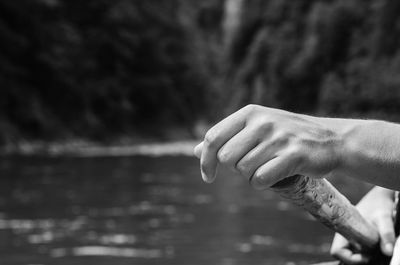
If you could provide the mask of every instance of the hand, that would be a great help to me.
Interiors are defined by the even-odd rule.
[[[390,256],[393,254],[393,247],[395,242],[395,238],[393,218],[394,196],[394,191],[379,187],[375,187],[368,193],[364,196],[362,200],[358,203],[357,208],[363,216],[368,221],[377,228],[380,238],[380,246],[381,250],[385,255]],[[339,234],[335,234],[331,249],[331,253],[333,256],[346,264],[363,264],[367,263],[370,257],[360,253],[353,252],[348,241]],[[396,249],[395,254],[392,259],[391,265],[400,265],[400,240],[396,245]]]
[[[398,238],[397,237],[393,252],[393,255],[391,260],[390,265],[399,265],[400,263],[400,239]]]
[[[340,150],[342,142],[339,132],[332,129],[332,124],[328,128],[326,120],[322,123],[323,119],[255,105],[249,105],[224,119],[209,130],[206,134],[204,141],[195,147],[195,155],[200,158],[201,170],[203,180],[210,183],[214,181],[217,170],[217,165],[221,164],[247,178],[254,187],[258,189],[268,188],[277,182],[289,176],[300,174],[312,177],[324,177],[333,172],[340,165]]]

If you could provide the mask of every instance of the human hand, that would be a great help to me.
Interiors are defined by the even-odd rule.
[[[395,236],[393,218],[394,196],[394,191],[379,187],[375,187],[363,197],[361,201],[356,206],[362,216],[374,226],[376,227],[380,238],[380,248],[383,253],[388,256],[392,255],[395,242]],[[331,255],[343,262],[350,265],[367,263],[370,257],[362,253],[357,253],[351,248],[350,244],[344,237],[337,233],[334,238],[331,248]],[[393,257],[390,265],[400,265],[400,240],[396,245]]]
[[[333,130],[323,119],[255,105],[248,105],[224,119],[209,130],[206,134],[204,141],[195,147],[195,154],[200,160],[202,177],[205,182],[213,182],[216,176],[218,163],[238,173],[248,179],[253,186],[258,189],[264,189],[287,177],[298,174],[314,177],[324,177],[333,172],[340,164],[340,153],[342,142],[341,136],[337,130]]]

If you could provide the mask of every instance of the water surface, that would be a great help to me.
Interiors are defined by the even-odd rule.
[[[307,264],[330,259],[328,253],[332,233],[302,211],[282,200],[270,191],[257,192],[251,189],[245,180],[223,172],[213,185],[202,183],[199,173],[197,160],[191,157],[179,156],[148,157],[144,156],[116,157],[89,157],[4,156],[0,162],[0,264],[82,264],[193,265],[253,265]],[[351,180],[334,181],[354,201],[367,190],[367,186]]]

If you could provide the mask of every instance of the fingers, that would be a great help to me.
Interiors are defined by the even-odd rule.
[[[278,139],[276,140],[264,141],[251,150],[241,158],[241,159],[236,165],[237,170],[239,171],[241,175],[249,179],[260,166],[267,162],[274,157],[278,150],[283,148],[287,143],[287,141]]]
[[[331,254],[332,256],[346,264],[352,265],[359,264],[363,264],[367,262],[368,262],[368,257],[365,256],[359,253],[354,253],[350,248],[349,242],[342,236],[340,234],[336,233],[331,247]]]
[[[392,259],[391,260],[390,265],[399,265],[400,263],[400,241],[398,238],[394,246]]]
[[[245,125],[245,114],[249,111],[248,108],[244,108],[229,116],[220,122],[208,131],[206,135],[204,140],[201,154],[200,163],[202,177],[204,181],[210,183],[214,181],[216,173],[217,167],[217,153],[220,148],[231,138],[243,129]]]
[[[251,176],[250,182],[255,189],[264,189],[268,188],[280,180],[292,175],[293,170],[290,168],[293,163],[291,157],[286,155],[282,155],[275,158],[262,165],[257,169],[252,177]]]
[[[225,143],[220,149],[217,154],[218,162],[223,165],[227,168],[236,171],[236,166],[239,160],[244,156],[258,144],[260,138],[257,131],[248,126],[242,130]]]
[[[375,221],[375,222],[377,226],[380,237],[380,246],[381,250],[385,255],[390,256],[393,254],[393,248],[395,241],[395,237],[394,226],[392,217],[390,213],[386,214],[382,214],[380,218]]]

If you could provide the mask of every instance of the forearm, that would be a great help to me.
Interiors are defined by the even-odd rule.
[[[356,178],[381,186],[392,189],[400,190],[400,125],[388,122],[372,120],[330,119],[326,119],[326,123],[337,131],[342,141],[340,158],[340,163],[336,173],[340,175],[344,175]]]

